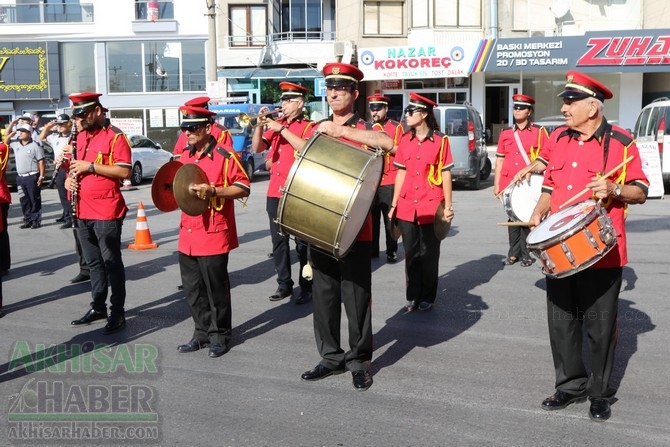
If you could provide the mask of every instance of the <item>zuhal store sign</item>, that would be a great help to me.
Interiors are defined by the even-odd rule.
[[[23,99],[57,99],[61,97],[60,84],[60,72],[58,62],[58,47],[57,43],[39,42],[13,42],[13,43],[0,43],[0,101],[7,101]]]

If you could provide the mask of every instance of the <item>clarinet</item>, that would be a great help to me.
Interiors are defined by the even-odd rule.
[[[71,203],[72,223],[72,228],[78,228],[77,211],[77,206],[78,194],[77,189],[71,193],[71,198],[70,205]],[[71,159],[72,161],[76,160],[77,132],[77,122],[72,126],[71,139],[71,147],[72,145]]]

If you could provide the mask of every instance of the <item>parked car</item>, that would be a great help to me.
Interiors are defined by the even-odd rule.
[[[479,189],[481,182],[489,178],[492,170],[492,165],[487,153],[485,129],[479,112],[470,103],[440,105],[433,110],[441,131],[449,136],[454,165],[451,172],[453,182],[466,182],[471,189]]]
[[[165,164],[174,159],[173,154],[163,149],[161,145],[142,135],[133,135],[128,137],[131,144],[132,156],[132,162],[131,185],[139,185],[143,179],[149,178],[153,178],[159,169]]]
[[[52,175],[53,175],[55,166],[54,161],[54,155],[53,150],[49,144],[45,144],[43,145],[45,156],[45,178],[42,184],[43,188],[49,185]],[[17,176],[16,167],[13,150],[10,150],[9,158],[5,175],[7,183],[10,189],[15,190],[17,187]]]
[[[670,146],[670,99],[666,97],[661,97],[653,101],[642,109],[639,113],[632,133],[636,140],[639,149],[642,146],[648,147],[654,151],[658,151],[659,157],[658,161],[650,163],[652,166],[660,164],[662,175],[662,180],[664,184],[670,184]]]

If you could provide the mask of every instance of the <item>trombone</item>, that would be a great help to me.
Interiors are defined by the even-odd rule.
[[[266,112],[261,114],[253,115],[249,115],[243,112],[238,114],[237,121],[241,128],[254,127],[259,127],[265,125],[265,120],[261,119],[273,115],[281,113],[281,109],[275,109],[277,110]]]

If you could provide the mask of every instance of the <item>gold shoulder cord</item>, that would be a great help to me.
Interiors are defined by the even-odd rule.
[[[442,175],[441,173],[443,165],[442,161],[445,142],[448,141],[448,136],[444,135],[442,139],[439,155],[438,164],[430,164],[430,169],[428,177],[428,182],[431,188],[442,185]]]

